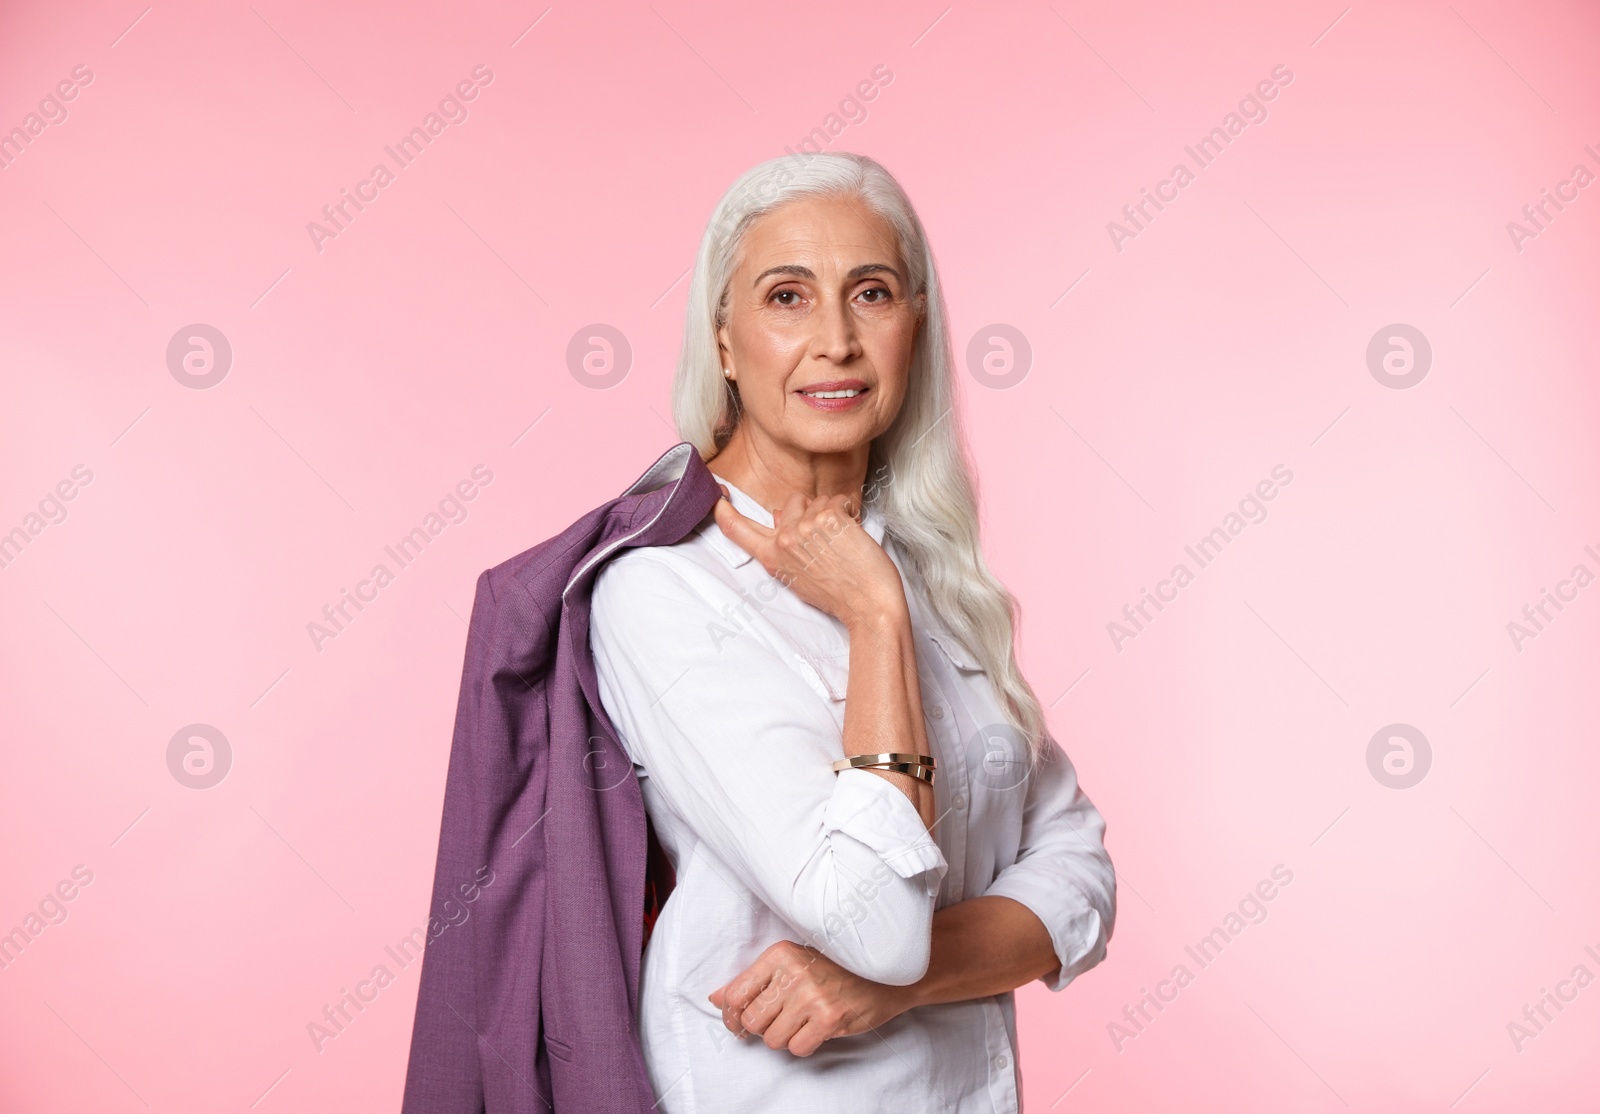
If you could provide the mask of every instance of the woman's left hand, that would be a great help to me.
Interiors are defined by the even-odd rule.
[[[912,1006],[909,987],[880,984],[864,979],[828,959],[818,950],[790,941],[781,941],[768,948],[747,970],[707,997],[722,1011],[725,1026],[739,1038],[747,1032],[760,1035],[771,1049],[787,1048],[795,1056],[810,1056],[828,1039],[862,1033],[881,1025]]]

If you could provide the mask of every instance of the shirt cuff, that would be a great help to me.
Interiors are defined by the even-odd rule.
[[[909,879],[927,871],[928,894],[935,895],[948,868],[946,859],[905,794],[886,780],[863,769],[846,769],[836,774],[836,785],[824,813],[824,830],[842,832],[869,848],[900,877]]]
[[[1107,934],[1100,913],[1074,889],[1056,882],[1045,884],[1038,880],[1020,876],[1014,869],[1003,873],[985,892],[984,896],[999,896],[1012,899],[1027,907],[1045,926],[1060,964],[1059,968],[1039,979],[1052,991],[1062,991],[1077,975],[1099,963],[1105,954]]]

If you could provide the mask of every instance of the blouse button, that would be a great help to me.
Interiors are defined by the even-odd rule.
[[[937,705],[933,708],[931,713],[934,719],[938,720],[942,720],[945,714],[942,705]]]
[[[1004,1053],[997,1055],[994,1059],[994,1064],[997,1069],[1005,1069],[1009,1064],[1009,1059]]]
[[[952,806],[959,811],[966,807],[966,798],[962,795],[956,795],[952,801]]]

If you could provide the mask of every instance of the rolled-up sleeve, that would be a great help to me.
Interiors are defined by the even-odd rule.
[[[655,550],[639,548],[612,561],[598,575],[592,600],[590,638],[602,703],[627,750],[669,805],[724,869],[794,928],[799,938],[865,979],[899,985],[916,982],[928,969],[934,903],[948,864],[909,799],[892,784],[864,770],[832,772],[831,763],[843,756],[842,737],[826,697],[814,689],[784,652],[732,615],[740,595],[709,573]]]
[[[1075,769],[1057,742],[1047,737],[1046,754],[1027,779],[1021,841],[1016,861],[1001,871],[984,896],[1004,896],[1023,904],[1039,918],[1049,932],[1060,966],[1040,979],[1053,991],[1062,990],[1077,976],[1103,960],[1116,916],[1116,883],[1114,870],[1104,844],[1105,820],[1079,786]]]

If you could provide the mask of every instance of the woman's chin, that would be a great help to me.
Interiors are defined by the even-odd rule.
[[[785,443],[799,451],[810,454],[834,454],[851,452],[870,444],[877,432],[873,424],[855,415],[819,415],[785,430]]]

